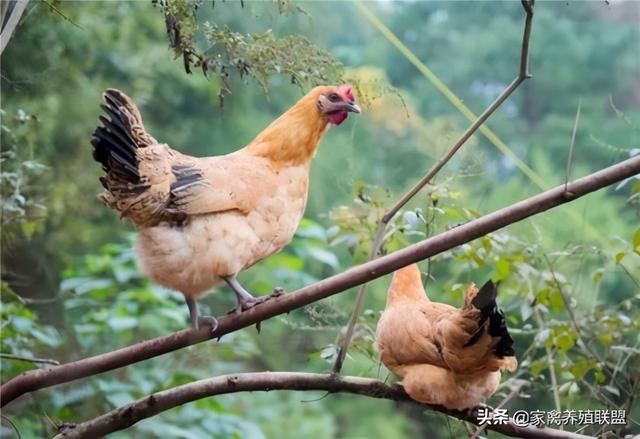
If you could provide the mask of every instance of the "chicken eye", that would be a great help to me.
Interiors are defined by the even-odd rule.
[[[340,99],[339,95],[336,93],[331,93],[328,97],[329,100],[334,103],[339,101]]]

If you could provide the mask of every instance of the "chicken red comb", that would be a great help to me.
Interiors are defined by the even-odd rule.
[[[346,98],[351,101],[355,100],[354,95],[353,95],[351,86],[347,85],[342,85],[340,88],[341,91]]]

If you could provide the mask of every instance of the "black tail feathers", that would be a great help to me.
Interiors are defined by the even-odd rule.
[[[482,287],[471,302],[473,306],[481,311],[481,317],[479,323],[479,330],[475,332],[465,346],[469,346],[475,343],[484,332],[486,326],[488,326],[488,333],[493,337],[500,337],[499,341],[495,347],[494,352],[497,357],[502,358],[506,356],[513,356],[515,353],[513,346],[514,342],[508,331],[504,313],[498,309],[496,302],[497,292],[497,285],[489,279]],[[488,319],[489,324],[485,325]]]
[[[102,164],[102,168],[107,172],[111,172],[116,175],[118,179],[133,183],[138,183],[140,179],[138,168],[138,162],[135,151],[139,146],[134,138],[132,124],[136,123],[135,117],[129,109],[130,104],[122,93],[113,89],[107,89],[103,95],[105,102],[101,107],[108,117],[100,116],[101,126],[94,131],[91,141],[94,148],[93,153],[94,159]]]

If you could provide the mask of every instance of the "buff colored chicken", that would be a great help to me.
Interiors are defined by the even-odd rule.
[[[424,403],[443,406],[449,409],[462,410],[476,406],[494,393],[500,382],[501,370],[514,371],[518,365],[512,347],[513,341],[507,330],[504,315],[496,306],[497,287],[490,280],[478,291],[474,284],[470,285],[465,298],[465,305],[460,309],[442,303],[430,302],[422,284],[418,267],[414,264],[395,272],[389,289],[386,307],[377,325],[376,339],[382,363],[391,371],[402,378],[402,385],[412,399]]]
[[[235,275],[261,260],[279,251],[290,242],[303,214],[306,204],[310,162],[329,124],[339,125],[346,119],[349,112],[360,113],[349,85],[316,87],[270,125],[245,147],[227,155],[201,158],[185,155],[156,140],[145,130],[139,110],[129,97],[114,88],[106,90],[102,107],[108,117],[100,116],[102,125],[95,130],[92,140],[94,158],[101,163],[105,174],[100,180],[106,191],[100,196],[104,203],[137,226],[139,235],[136,247],[140,267],[153,281],[184,294],[190,313],[191,324],[196,329],[200,323],[209,324],[214,332],[218,322],[212,317],[199,315],[195,300],[223,281],[236,293],[239,313],[263,301],[271,296],[254,297],[239,284]]]

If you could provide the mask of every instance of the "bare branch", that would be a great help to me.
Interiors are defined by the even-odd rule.
[[[573,158],[575,143],[575,139],[578,127],[581,110],[581,100],[579,100],[578,104],[571,137],[569,153],[567,159],[565,175],[565,187],[570,178],[570,174]]]
[[[16,29],[27,5],[29,0],[17,0],[7,21],[6,25],[2,30],[0,34],[0,55],[3,53],[8,44],[8,43]],[[5,8],[2,15],[4,19],[4,12],[6,12]]]
[[[377,227],[375,237],[369,255],[369,261],[378,256],[384,242],[383,238],[388,224],[391,220],[418,192],[424,188],[468,140],[509,96],[527,79],[531,77],[528,70],[529,66],[529,44],[533,14],[534,0],[522,0],[526,15],[522,44],[519,74],[511,83],[483,112],[462,135],[449,151],[435,163],[423,178],[419,181],[392,206],[381,219]],[[359,317],[362,311],[367,291],[367,284],[363,284],[359,288],[353,310],[335,362],[332,370],[335,374],[340,372]]]
[[[520,71],[517,76],[507,87],[483,112],[462,135],[453,147],[439,160],[434,165],[421,180],[404,195],[401,198],[382,218],[383,223],[388,224],[393,217],[403,207],[423,188],[427,185],[442,168],[480,127],[525,80],[532,76],[528,73],[529,59],[529,41],[533,16],[533,1],[523,0],[523,4],[529,4],[525,21],[525,27],[522,44]]]
[[[562,411],[560,398],[558,381],[556,371],[555,361],[554,356],[554,352],[555,348],[545,345],[547,368],[548,366],[549,373],[555,408],[556,411],[560,412]],[[537,325],[541,330],[544,326],[544,321],[541,313],[538,308],[534,308],[534,314]]]
[[[389,386],[378,380],[358,377],[340,377],[330,374],[299,373],[291,372],[261,372],[228,375],[200,380],[158,392],[116,409],[94,419],[75,425],[68,425],[53,439],[94,438],[127,428],[141,420],[148,418],[175,407],[203,398],[223,394],[252,391],[295,390],[300,391],[319,390],[331,393],[348,393],[415,404],[444,413],[456,418],[478,425],[477,409],[461,412],[448,410],[442,407],[419,404],[411,400],[400,386]],[[510,419],[506,424],[493,424],[486,427],[508,436],[526,438],[582,439],[588,436],[546,428],[516,426]]]
[[[173,351],[210,339],[217,338],[242,328],[250,326],[274,316],[288,312],[383,276],[403,267],[441,253],[512,224],[570,201],[634,175],[640,173],[640,154],[622,162],[569,183],[566,192],[564,184],[552,189],[464,224],[398,251],[360,265],[291,293],[276,297],[239,314],[228,315],[219,319],[219,328],[212,334],[206,325],[199,330],[185,330],[139,343],[117,350],[47,369],[34,370],[20,374],[0,387],[0,399],[3,406],[26,393],[108,371]]]

